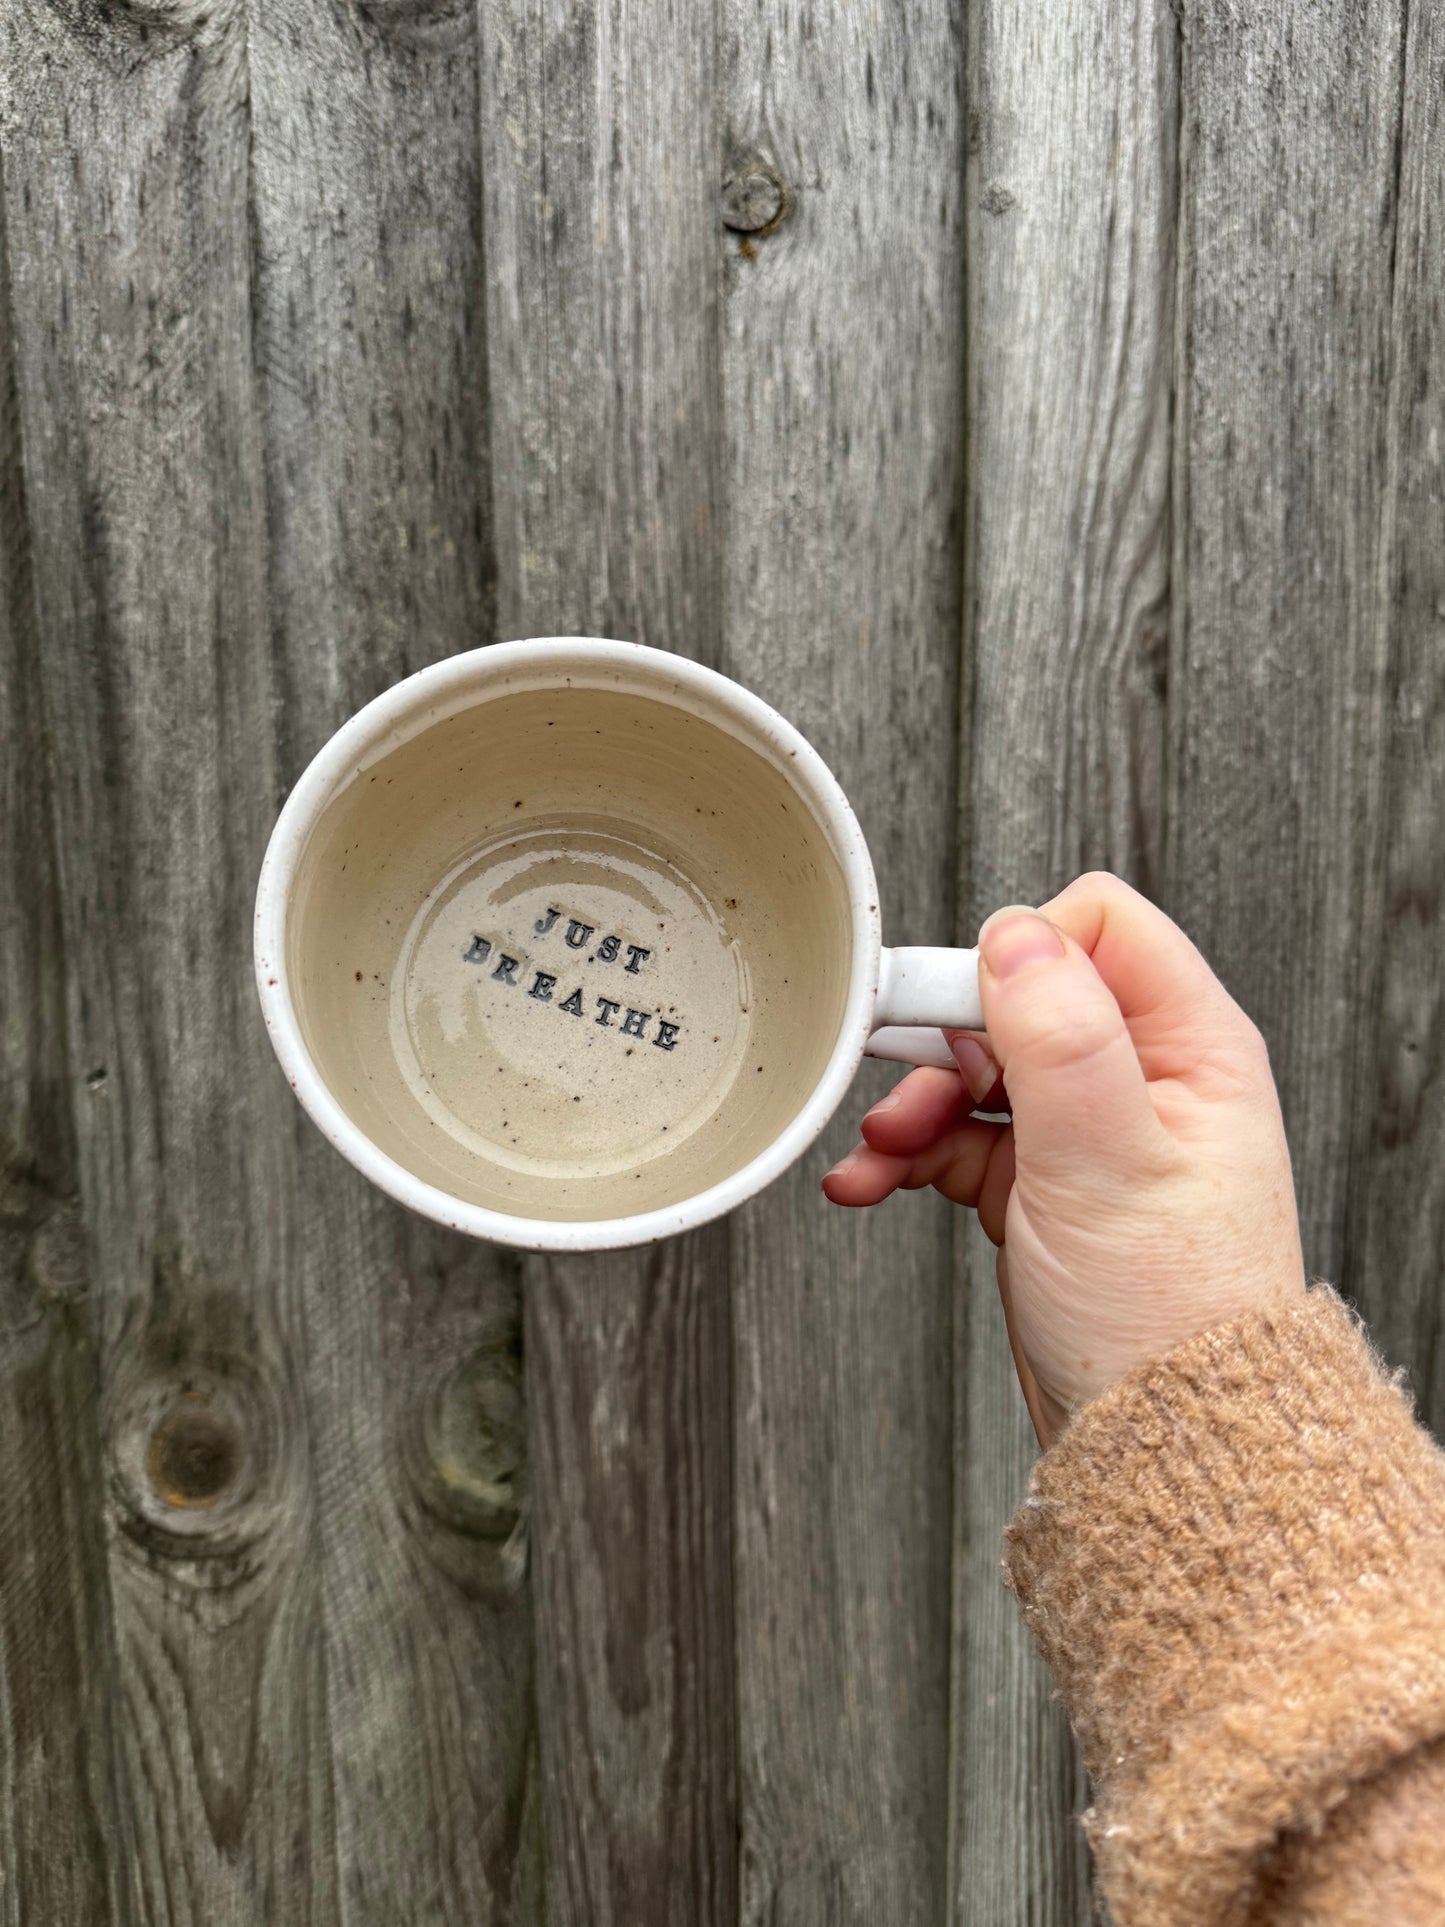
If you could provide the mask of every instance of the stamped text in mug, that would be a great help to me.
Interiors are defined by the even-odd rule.
[[[656,1018],[657,1032],[649,1038],[647,1026],[654,1021],[654,1013],[630,1007],[622,1000],[596,997],[594,1024],[623,1036],[651,1042],[656,1047],[670,1052],[676,1047],[683,1025]],[[476,933],[462,955],[465,962],[479,966],[491,963],[489,979],[502,985],[522,989],[518,975],[526,960],[510,955],[490,939]],[[547,1004],[579,1020],[586,1018],[581,984],[563,999],[554,999],[558,975],[525,964],[533,979],[525,994],[534,1001]],[[637,976],[652,954],[650,948],[625,943],[619,935],[604,935],[589,960],[612,965],[625,953],[623,973]],[[596,926],[568,916],[561,935],[567,947],[583,951],[594,937]],[[551,935],[567,913],[550,906],[544,916],[532,926],[537,936]]]

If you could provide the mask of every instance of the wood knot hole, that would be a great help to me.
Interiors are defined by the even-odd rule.
[[[209,1410],[209,1400],[202,1394],[185,1394],[178,1405],[160,1421],[150,1439],[147,1462],[151,1482],[164,1503],[178,1508],[203,1509],[215,1504],[235,1480],[241,1454],[232,1428]]]
[[[737,160],[725,173],[722,184],[721,205],[723,225],[733,232],[755,236],[770,233],[780,224],[788,210],[788,196],[782,178],[771,165],[759,157],[752,156]]]

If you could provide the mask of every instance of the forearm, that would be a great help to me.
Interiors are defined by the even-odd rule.
[[[1321,1291],[1276,1318],[1255,1315],[1201,1335],[1088,1404],[1043,1461],[1009,1532],[1006,1571],[1079,1730],[1100,1794],[1088,1826],[1119,1927],[1249,1921],[1262,1881],[1276,1888],[1276,1909],[1253,1919],[1286,1920],[1279,1882],[1309,1887],[1312,1843],[1321,1853],[1385,1789],[1430,1817],[1416,1833],[1445,1832],[1439,1776],[1423,1754],[1445,1731],[1445,1464],[1332,1295]],[[1425,1918],[1445,1917],[1445,1887]],[[1300,1912],[1300,1922],[1353,1916]]]

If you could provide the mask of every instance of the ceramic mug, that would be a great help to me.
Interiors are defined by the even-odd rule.
[[[757,697],[722,675],[665,651],[613,640],[556,638],[495,644],[438,663],[391,688],[355,715],[321,750],[288,797],[265,855],[257,896],[254,959],[261,1002],[274,1048],[298,1098],[325,1135],[368,1178],[415,1211],[481,1238],[536,1251],[637,1245],[699,1225],[738,1206],[796,1161],[834,1114],[865,1054],[911,1063],[953,1063],[938,1027],[982,1028],[975,950],[883,947],[874,872],[858,823],[835,777],[801,734]]]

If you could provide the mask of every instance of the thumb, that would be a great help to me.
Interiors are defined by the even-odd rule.
[[[1161,1164],[1173,1147],[1157,1117],[1135,1047],[1117,1001],[1082,948],[1033,909],[1012,906],[989,917],[980,933],[980,989],[990,1046],[1000,1065],[1012,1110],[1019,1168],[1056,1175],[1101,1172],[1134,1176]]]

